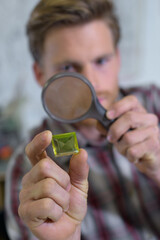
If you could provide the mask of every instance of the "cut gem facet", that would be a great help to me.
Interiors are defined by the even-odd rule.
[[[79,151],[78,143],[77,139],[76,134],[75,132],[72,132],[68,133],[53,135],[52,138],[52,144],[53,150],[55,157],[70,155],[75,154],[73,153],[78,153]]]

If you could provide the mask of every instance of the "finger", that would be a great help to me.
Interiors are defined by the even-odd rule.
[[[71,184],[83,192],[86,193],[88,192],[88,177],[89,167],[87,161],[88,156],[86,151],[84,149],[80,149],[80,150],[79,154],[77,154],[73,155],[70,161],[69,176],[70,174]]]
[[[121,140],[116,143],[115,144],[115,145],[118,150],[122,155],[126,156],[126,152],[128,148],[146,140],[147,139],[152,136],[157,136],[158,139],[159,137],[159,130],[158,126],[153,126],[149,127],[141,128],[129,131],[124,134]]]
[[[144,158],[146,160],[146,164],[152,164],[154,160],[155,159],[150,157],[153,156],[154,156],[155,152],[159,150],[160,146],[159,139],[157,137],[153,136],[149,138],[148,138],[144,141],[133,146],[127,149],[126,156],[129,161],[136,164]],[[148,155],[148,159],[147,157]]]
[[[46,178],[51,178],[55,180],[59,185],[65,189],[69,189],[70,185],[70,178],[67,172],[66,172],[61,168],[52,160],[49,158],[45,158],[47,159],[43,159],[36,164],[23,178],[22,182],[22,186],[25,187],[29,186],[32,184],[34,184]]]
[[[30,160],[33,165],[35,165],[38,161],[47,156],[45,150],[49,145],[51,142],[52,137],[52,133],[51,132],[47,130],[35,136],[33,140],[27,145],[25,150],[26,154]]]
[[[126,133],[127,132],[131,130],[132,131],[131,129],[137,129],[147,127],[153,125],[157,125],[158,121],[157,117],[153,114],[149,114],[138,112],[130,111],[124,114],[115,121],[111,126],[109,130],[108,135],[107,137],[110,142],[114,143],[116,142],[123,137]]]
[[[112,119],[118,118],[118,117],[127,112],[131,110],[134,110],[138,112],[144,112],[142,113],[146,112],[143,106],[140,104],[135,96],[130,95],[130,96],[125,97],[119,101],[118,101],[114,103],[113,104],[108,110],[106,114],[107,114],[107,118]]]
[[[30,187],[22,189],[19,196],[20,197],[20,201],[24,203],[29,200],[37,200],[45,198],[50,198],[55,202],[61,207],[62,207],[64,211],[67,211],[69,207],[69,200],[70,196],[68,192],[61,187],[56,181],[51,178],[47,178],[35,184]]]
[[[49,198],[46,198],[35,201],[32,201],[26,204],[20,204],[18,211],[20,217],[32,228],[38,226],[46,221],[50,220],[54,222],[59,220],[61,217],[63,213],[62,208]]]

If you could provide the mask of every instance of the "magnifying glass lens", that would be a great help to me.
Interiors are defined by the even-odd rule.
[[[79,118],[85,114],[91,106],[92,102],[92,93],[90,89],[86,83],[79,79],[71,76],[62,76],[62,77],[54,80],[49,83],[48,87],[46,87],[43,96],[43,101],[45,104],[45,108],[47,105],[47,112],[50,112],[49,113],[57,118],[65,120],[73,120]]]
[[[79,122],[85,119],[90,118],[94,118],[101,122],[104,127],[108,129],[112,121],[106,118],[106,110],[99,102],[96,96],[95,90],[92,85],[85,77],[80,74],[76,73],[69,73],[63,72],[65,73],[60,73],[55,75],[48,80],[45,85],[42,91],[42,103],[45,110],[51,118],[64,123],[72,123]]]

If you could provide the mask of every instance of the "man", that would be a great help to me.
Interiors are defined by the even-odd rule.
[[[40,128],[33,133],[34,137],[26,147],[26,157],[22,154],[23,146],[17,157],[13,160],[9,171],[12,185],[6,192],[11,192],[11,198],[12,204],[8,203],[8,232],[16,239],[30,239],[34,238],[50,240],[87,239],[97,240],[110,239],[160,239],[160,225],[159,221],[160,213],[160,149],[158,119],[160,111],[157,101],[160,95],[160,91],[155,88],[127,90],[120,90],[118,86],[118,76],[120,61],[118,45],[120,35],[118,23],[112,4],[109,0],[57,0],[41,0],[32,13],[27,28],[31,51],[34,58],[34,63],[33,67],[36,79],[41,86],[53,75],[62,71],[73,72],[78,72],[85,76],[93,85],[100,103],[107,109],[106,117],[115,121],[106,132],[94,119],[88,119],[73,125],[66,125],[47,119]],[[50,146],[52,134],[76,131],[81,151],[70,158],[55,159]],[[17,196],[20,190],[20,205],[18,211],[23,223],[19,218],[17,211],[18,205]],[[22,187],[18,184],[23,174]],[[30,231],[25,228],[23,222],[27,225]],[[33,167],[29,166],[30,161]],[[15,228],[16,232],[11,230]]]

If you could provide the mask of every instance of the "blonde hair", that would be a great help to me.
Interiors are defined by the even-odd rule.
[[[29,45],[31,53],[35,61],[40,62],[43,54],[43,47],[46,35],[51,29],[62,27],[69,26],[77,25],[86,23],[96,19],[103,19],[108,25],[110,29],[112,34],[115,47],[116,47],[119,41],[120,37],[120,29],[118,21],[111,0],[41,0],[33,10],[27,25],[27,33],[29,41]]]

